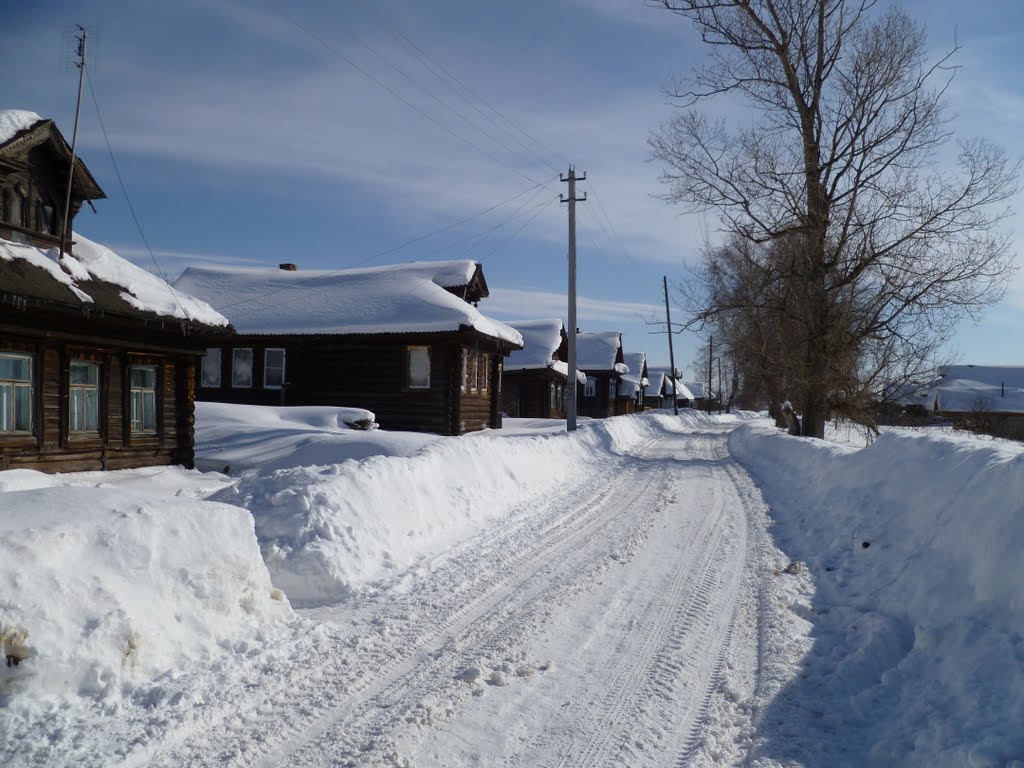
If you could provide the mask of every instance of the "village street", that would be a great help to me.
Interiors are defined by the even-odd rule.
[[[763,587],[772,557],[761,495],[726,450],[726,428],[712,426],[696,432],[668,434],[595,468],[593,475],[568,477],[564,492],[524,506],[449,553],[404,574],[374,594],[302,613],[319,628],[288,652],[263,651],[247,661],[229,683],[222,676],[202,707],[182,709],[183,722],[161,721],[162,735],[126,762],[174,766],[463,765],[616,766],[696,764],[708,741],[738,741],[750,717],[729,704],[756,694],[759,684]]]

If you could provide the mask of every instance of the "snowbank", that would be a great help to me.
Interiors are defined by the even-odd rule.
[[[226,467],[234,474],[258,469],[262,473],[302,466],[334,464],[350,459],[362,459],[377,455],[390,456],[410,456],[428,444],[443,439],[436,435],[361,429],[351,427],[369,422],[376,428],[374,413],[364,409],[319,406],[274,407],[196,402],[196,464],[199,469],[221,471]]]
[[[224,490],[214,498],[248,508],[254,515],[257,536],[275,586],[282,588],[294,603],[308,605],[336,602],[359,588],[435,556],[531,498],[553,491],[564,475],[597,470],[606,460],[666,429],[683,428],[684,419],[660,414],[646,414],[586,423],[574,434],[488,433],[433,441],[411,456],[376,456],[364,460],[245,473],[236,487]],[[701,416],[687,416],[694,424]]]
[[[148,680],[191,661],[205,661],[250,641],[272,621],[292,616],[290,605],[272,585],[257,545],[250,515],[243,509],[186,497],[163,495],[152,477],[139,477],[141,487],[84,487],[85,475],[54,476],[23,470],[0,473],[0,634],[4,642],[4,655],[17,658],[17,666],[0,666],[0,706],[17,698],[20,706],[40,706],[47,697],[77,694],[105,699],[119,691],[122,685]],[[132,473],[89,473],[95,482],[124,480]]]
[[[930,434],[889,431],[864,449],[788,437],[765,425],[744,425],[730,435],[730,449],[763,487],[766,501],[772,506],[777,541],[792,559],[806,562],[815,586],[808,618],[815,641],[802,674],[764,714],[765,754],[782,763],[864,765],[1005,765],[1024,754],[1024,562],[1024,449],[1010,444],[986,444]]]

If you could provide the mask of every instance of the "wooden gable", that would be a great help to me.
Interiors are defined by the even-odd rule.
[[[0,237],[42,247],[51,247],[60,243],[71,155],[71,149],[52,120],[43,119],[0,144]],[[106,196],[86,166],[77,157],[72,180],[68,228],[84,202]]]

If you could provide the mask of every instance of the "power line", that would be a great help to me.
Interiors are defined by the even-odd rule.
[[[473,99],[477,99],[495,114],[500,116],[506,123],[525,136],[536,145],[544,148],[553,155],[558,155],[499,112],[458,78],[442,64],[438,62],[400,30],[389,24],[378,11],[369,5],[376,19],[407,47],[421,63],[428,70],[488,122],[503,132],[524,149],[557,173],[558,169],[545,157],[522,142],[517,135],[478,107]],[[452,82],[456,83],[459,87],[452,86]],[[468,98],[467,93],[474,98]]]
[[[409,239],[393,247],[375,253],[363,259],[331,271],[318,275],[316,279],[333,276],[342,272],[362,266],[378,258],[398,251],[404,248],[448,231],[476,219],[533,191],[543,187],[551,180],[546,179],[531,187],[518,193],[512,197],[504,200],[472,215],[427,233]],[[220,306],[218,310],[230,309],[241,304],[247,304],[254,299],[251,297],[244,300]],[[281,288],[271,290],[255,298],[262,299],[288,289],[294,286],[286,286]]]
[[[481,263],[497,251],[513,242],[523,230],[533,222],[540,214],[544,210],[554,203],[559,201],[558,196],[537,206],[536,212],[515,231],[508,240],[499,244],[484,256],[479,259]]]
[[[90,72],[83,66],[96,113],[101,130],[115,174],[134,222],[142,240],[151,258],[159,276],[167,287],[173,299],[185,318],[189,317],[189,313],[182,306],[159,263],[148,241],[126,188],[108,136],[95,93]]]
[[[271,4],[275,11],[296,28],[310,37],[327,50],[348,64],[365,77],[373,82],[410,108],[432,123],[459,140],[473,148],[496,163],[505,167],[528,181],[535,182],[536,180],[521,172],[516,168],[503,161],[471,140],[463,136],[428,113],[382,81],[314,32],[304,27],[275,4]]]
[[[525,160],[528,165],[530,159],[520,155],[506,143],[479,126],[468,117],[438,96],[429,88],[410,75],[387,56],[358,35],[354,33],[349,33],[357,42],[379,58],[392,69],[415,87],[421,90],[444,108],[455,115],[471,128],[476,130],[501,147],[521,161]],[[554,167],[549,165],[552,171],[557,171]],[[543,162],[543,158],[539,158]]]

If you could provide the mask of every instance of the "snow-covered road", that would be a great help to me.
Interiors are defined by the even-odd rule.
[[[773,557],[759,491],[727,453],[724,428],[666,435],[627,455],[610,458],[591,474],[571,477],[558,495],[522,507],[472,539],[380,589],[337,606],[303,611],[313,630],[286,653],[257,653],[232,684],[221,681],[217,704],[206,702],[200,719],[174,727],[126,764],[306,766],[371,765],[646,766],[720,764],[740,756],[752,715],[734,702],[748,700],[759,687],[762,591]]]

